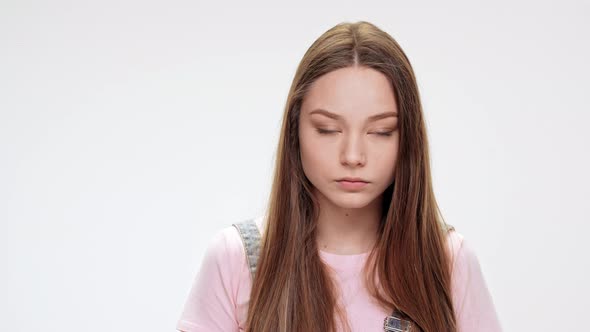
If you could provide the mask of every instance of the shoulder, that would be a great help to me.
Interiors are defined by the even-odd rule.
[[[237,267],[242,265],[240,264],[234,264],[244,262],[245,254],[240,235],[237,230],[233,225],[229,224],[220,229],[213,235],[208,244],[206,251],[206,257],[213,260],[220,265],[226,265],[229,267]]]
[[[451,260],[451,266],[454,266],[458,256],[462,249],[464,238],[463,234],[456,230],[457,229],[452,229],[447,232],[446,240],[447,242],[447,249],[449,253]]]
[[[450,255],[451,275],[454,295],[459,298],[464,296],[463,292],[467,291],[467,288],[474,286],[479,287],[483,285],[476,285],[473,283],[483,283],[483,276],[479,260],[476,252],[467,238],[460,232],[456,230],[451,230],[447,236],[447,244]]]
[[[198,278],[201,290],[201,294],[205,294],[209,292],[215,292],[231,298],[234,304],[242,299],[245,284],[250,282],[250,277],[246,255],[240,234],[237,229],[232,223],[228,223],[212,235],[207,244],[202,260],[201,267],[198,274]],[[220,297],[219,294],[214,297]]]
[[[206,330],[211,331],[237,331],[239,326],[242,327],[247,307],[243,304],[247,301],[248,295],[243,284],[249,282],[248,270],[244,251],[239,233],[233,225],[229,224],[213,234],[209,239],[202,259],[200,268],[194,279],[189,295],[186,301],[182,315],[177,324],[177,329],[184,331]]]
[[[236,228],[230,222],[212,234],[208,239],[202,256],[198,278],[211,285],[222,285],[227,292],[235,295],[238,291],[241,284],[247,275],[242,272],[247,269],[247,262],[244,249],[242,245],[241,238]]]
[[[220,270],[225,272],[235,278],[249,278],[249,270],[246,252],[239,230],[232,225],[246,220],[243,220],[228,224],[216,232],[210,240],[205,253],[205,259],[208,260],[208,264],[217,266]],[[260,234],[264,229],[264,220],[263,216],[259,216],[252,219],[256,225]]]
[[[468,267],[479,266],[479,263],[477,255],[469,240],[460,232],[454,229],[447,232],[447,249],[450,255],[452,269],[453,273],[458,273],[458,270],[464,269]]]
[[[498,318],[493,299],[487,284],[476,250],[472,247],[471,243],[464,235],[454,229],[448,233],[447,238],[448,247],[450,251],[452,269],[451,270],[451,287],[453,304],[456,314],[458,331],[499,331],[503,331]]]

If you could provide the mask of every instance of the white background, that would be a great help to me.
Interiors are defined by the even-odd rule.
[[[338,22],[368,20],[392,35],[408,55],[416,73],[428,125],[435,191],[446,220],[470,240],[478,256],[505,331],[581,330],[587,328],[587,310],[590,306],[589,237],[590,162],[588,152],[590,118],[588,103],[590,64],[590,4],[580,1],[495,1],[482,4],[471,1],[292,2],[288,5],[254,2],[219,3],[187,1],[15,1],[0,0],[0,331],[173,331],[204,250],[211,236],[230,223],[259,215],[266,204],[283,108],[297,64],[314,39]]]

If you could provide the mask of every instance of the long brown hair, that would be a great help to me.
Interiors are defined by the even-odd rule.
[[[309,48],[299,64],[287,98],[277,151],[274,177],[264,227],[256,276],[253,281],[247,319],[246,332],[296,332],[335,331],[335,312],[342,316],[343,310],[337,307],[336,290],[327,268],[320,259],[315,238],[319,204],[312,192],[312,185],[305,175],[301,165],[298,134],[300,107],[307,90],[318,77],[336,69],[352,66],[365,66],[378,70],[390,80],[397,100],[400,137],[398,156],[394,181],[383,193],[383,215],[379,228],[379,237],[367,260],[365,267],[365,282],[369,291],[387,311],[396,309],[413,321],[418,328],[426,332],[457,331],[451,295],[450,260],[446,247],[447,226],[442,217],[433,193],[426,131],[415,75],[408,59],[396,41],[388,34],[369,22],[360,21],[355,23],[341,23],[326,31]]]

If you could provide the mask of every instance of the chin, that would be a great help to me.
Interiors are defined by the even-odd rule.
[[[343,193],[336,195],[327,197],[333,204],[341,208],[348,209],[358,209],[363,208],[369,205],[373,200],[366,194],[358,192],[353,193]]]

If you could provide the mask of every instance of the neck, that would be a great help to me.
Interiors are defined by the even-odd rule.
[[[315,191],[320,203],[320,213],[317,222],[317,234],[316,239],[320,250],[331,253],[343,255],[351,255],[369,252],[377,239],[379,223],[382,216],[382,195],[366,206],[361,208],[343,208],[335,205],[320,193]]]

